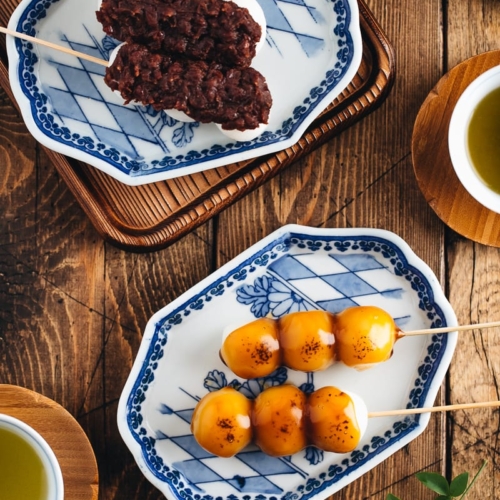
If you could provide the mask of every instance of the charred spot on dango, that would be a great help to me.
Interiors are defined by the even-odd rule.
[[[298,452],[307,446],[307,441],[305,429],[305,415],[306,395],[297,387],[289,385],[268,388],[258,395],[254,402],[252,414],[252,423],[255,444],[265,453],[271,456],[287,456]]]
[[[201,399],[195,408],[191,423],[191,431],[202,448],[215,455],[222,457],[231,457],[238,453],[250,443],[252,439],[251,414],[252,403],[243,395],[231,387],[227,387],[217,391],[211,392]]]
[[[291,313],[281,317],[278,321],[279,340],[282,352],[282,361],[284,365],[294,370],[311,372],[325,369],[335,361],[335,343],[334,316],[326,311],[316,310]]]
[[[338,359],[348,366],[360,369],[368,368],[372,365],[386,361],[392,356],[394,344],[401,335],[401,332],[394,322],[393,318],[385,311],[375,306],[356,306],[344,310],[336,315],[336,346]]]
[[[220,352],[220,356],[222,360],[236,375],[246,379],[262,377],[270,374],[280,366],[281,362],[281,356],[278,338],[277,321],[270,318],[261,318],[233,330],[227,335],[223,342]]]
[[[328,386],[319,389],[310,394],[307,401],[307,434],[309,443],[325,451],[340,453],[347,453],[355,449],[358,444],[367,424],[367,411],[363,401],[358,397],[350,393],[342,391],[335,387]]]

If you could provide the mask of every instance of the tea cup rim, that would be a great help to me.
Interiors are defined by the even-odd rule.
[[[448,148],[453,168],[461,183],[471,196],[482,205],[492,211],[500,214],[500,195],[486,185],[476,172],[469,154],[467,143],[467,132],[474,111],[481,100],[493,91],[500,88],[500,64],[486,71],[473,80],[460,96],[453,110],[448,131]]]
[[[53,450],[41,434],[28,424],[20,419],[4,413],[0,413],[0,429],[7,429],[29,442],[34,447],[35,451],[42,461],[47,471],[49,478],[49,484],[52,484],[51,491],[50,500],[64,500],[64,484],[61,467],[57,458]]]

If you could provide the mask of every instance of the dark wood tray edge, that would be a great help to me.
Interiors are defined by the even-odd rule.
[[[216,186],[201,198],[197,198],[170,217],[145,230],[128,227],[103,210],[98,197],[89,184],[81,163],[44,147],[48,156],[103,239],[124,250],[136,252],[146,252],[160,250],[170,245],[276,175],[295,161],[303,157],[379,107],[388,95],[394,83],[395,71],[395,56],[393,48],[363,0],[358,0],[360,12],[360,20],[363,42],[377,60],[378,71],[370,75],[370,86],[360,95],[355,92],[315,120],[296,145],[267,157],[260,157],[224,180],[224,186]],[[12,101],[18,107],[10,88],[7,69],[0,63],[0,83]],[[360,106],[354,106],[364,96],[368,102]],[[72,168],[62,168],[63,163],[69,164]],[[344,117],[339,122],[333,122],[340,116]],[[376,50],[376,46],[382,46],[382,52]]]

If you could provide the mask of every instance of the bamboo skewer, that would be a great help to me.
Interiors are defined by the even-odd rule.
[[[500,321],[494,321],[496,322],[481,323],[469,325],[454,326],[438,328],[425,329],[417,330],[406,332],[402,331],[401,336],[414,336],[419,335],[432,334],[447,333],[457,331],[464,331],[474,329],[479,329],[496,327],[500,326]]]
[[[85,60],[104,66],[108,67],[108,61],[80,52],[40,39],[15,31],[8,29],[9,28],[0,27],[0,32],[9,35],[31,42],[37,44],[45,46]]]
[[[463,409],[468,409],[492,407],[496,407],[500,406],[500,401],[488,401],[490,402],[469,403],[423,408],[416,408],[371,412],[368,413],[368,418],[374,418],[390,416],[397,416],[437,412],[444,411],[451,411]]]

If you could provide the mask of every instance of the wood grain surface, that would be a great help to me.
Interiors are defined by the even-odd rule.
[[[0,413],[9,415],[22,421],[30,426],[40,434],[50,446],[56,457],[60,466],[63,478],[65,498],[77,500],[98,500],[98,478],[97,465],[93,450],[84,431],[69,412],[53,401],[33,391],[17,386],[0,384]]]
[[[500,5],[493,1],[388,0],[384,2],[367,1],[368,6],[394,46],[397,58],[397,75],[391,94],[379,109],[294,164],[164,250],[141,254],[125,252],[103,240],[41,147],[28,134],[22,120],[4,92],[0,92],[0,360],[0,382],[29,388],[58,402],[78,420],[93,446],[99,469],[99,500],[153,500],[163,496],[143,477],[119,435],[115,419],[118,399],[139,346],[144,326],[151,315],[247,247],[287,222],[322,227],[377,227],[397,232],[436,273],[462,324],[500,319],[500,250],[471,241],[448,229],[428,204],[418,186],[413,169],[411,150],[413,126],[421,105],[443,75],[459,63],[484,51],[500,49]],[[486,409],[433,415],[424,434],[336,495],[333,500],[385,499],[389,491],[404,500],[436,498],[413,477],[419,471],[439,471],[451,477],[465,471],[476,472],[484,458],[489,460],[487,468],[468,495],[467,500],[498,498],[499,411]],[[452,364],[436,404],[457,403],[499,398],[500,328],[461,334]],[[175,189],[188,190],[190,185],[178,185]]]

